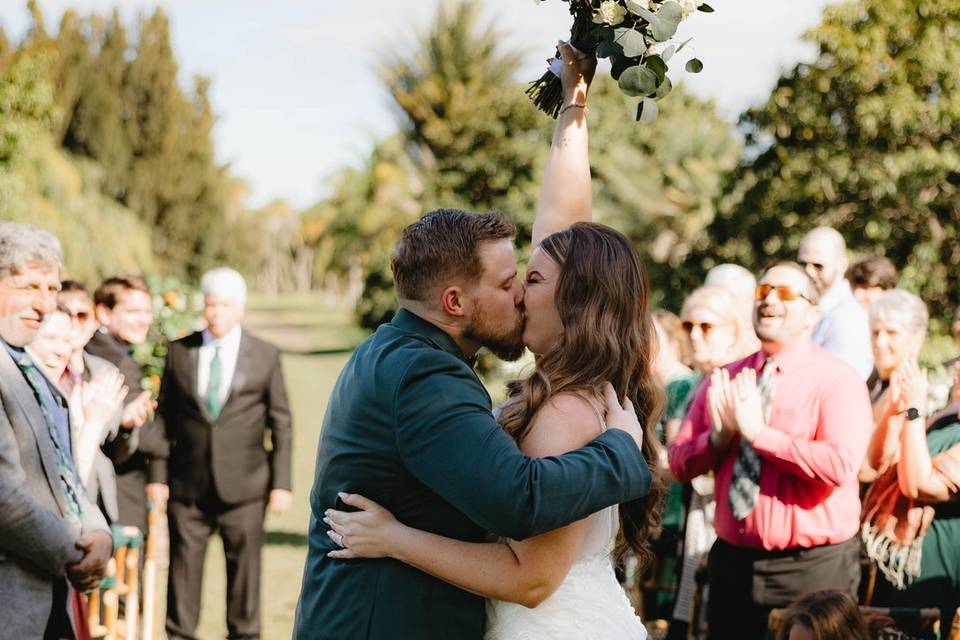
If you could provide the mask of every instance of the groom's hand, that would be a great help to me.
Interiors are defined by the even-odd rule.
[[[621,404],[611,384],[607,382],[604,387],[604,394],[606,402],[606,421],[608,428],[613,428],[625,431],[633,437],[638,447],[642,450],[644,434],[642,426],[639,421],[631,401],[628,397]]]

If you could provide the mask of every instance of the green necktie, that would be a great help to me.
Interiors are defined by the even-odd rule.
[[[74,469],[70,462],[60,441],[53,418],[44,403],[39,389],[46,384],[41,374],[28,355],[24,354],[17,363],[34,393],[55,452],[59,479],[67,507],[66,517],[79,531],[82,521],[82,508],[79,497],[83,489]]]
[[[221,372],[220,346],[216,345],[213,358],[210,364],[209,373],[209,378],[205,398],[206,406],[209,414],[215,421],[218,417],[222,409],[222,403],[220,393],[222,370]]]

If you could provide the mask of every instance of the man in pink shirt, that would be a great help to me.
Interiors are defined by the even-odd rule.
[[[710,591],[707,611],[709,638],[765,638],[769,611],[808,591],[837,587],[856,594],[860,574],[858,537],[860,505],[857,475],[873,425],[866,386],[852,367],[812,343],[811,334],[820,317],[816,285],[797,263],[780,263],[766,270],[758,283],[753,322],[762,347],[758,353],[714,371],[709,381],[702,385],[670,450],[670,468],[681,482],[713,471],[715,475],[717,541],[709,553],[708,568]]]

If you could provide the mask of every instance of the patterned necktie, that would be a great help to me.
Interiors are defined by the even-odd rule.
[[[744,520],[756,506],[760,488],[759,484],[761,465],[761,459],[759,455],[750,443],[741,437],[728,494],[732,512],[736,520]],[[765,423],[769,423],[772,396],[774,392],[774,376],[777,366],[773,358],[767,358],[758,382]]]
[[[220,353],[221,348],[218,344],[215,348],[214,355],[209,368],[209,378],[205,396],[205,401],[208,412],[215,421],[218,418],[222,409],[222,402],[220,394],[221,380],[222,375]]]
[[[32,389],[54,447],[57,461],[57,469],[67,508],[66,516],[79,530],[82,522],[82,509],[79,498],[82,490],[74,469],[70,462],[60,441],[54,420],[44,402],[40,391],[41,385],[47,385],[45,380],[28,355],[24,354],[17,363]]]

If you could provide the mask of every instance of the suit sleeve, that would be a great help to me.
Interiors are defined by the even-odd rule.
[[[442,353],[423,355],[410,364],[400,380],[395,399],[398,450],[411,473],[480,526],[499,535],[521,540],[568,524],[611,505],[630,501],[646,494],[652,481],[649,469],[633,439],[621,430],[611,429],[581,449],[559,456],[535,459],[524,456],[491,415],[486,394],[468,366]]]
[[[64,576],[66,565],[79,561],[83,554],[75,546],[76,538],[67,527],[62,517],[39,504],[27,489],[26,475],[21,464],[19,450],[13,431],[2,405],[0,405],[0,547],[10,556],[24,558],[51,576]]]
[[[272,448],[270,455],[271,477],[271,489],[281,489],[290,491],[292,487],[292,420],[279,353],[276,353],[267,395],[268,409],[268,418]]]
[[[171,343],[166,354],[161,382],[154,419],[135,431],[140,432],[149,426],[151,430],[146,433],[153,439],[152,445],[148,443],[147,448],[152,449],[152,453],[145,451],[150,457],[147,464],[148,483],[168,484],[168,461],[170,450],[170,442],[166,422],[170,407],[171,386],[173,351],[176,347]]]

